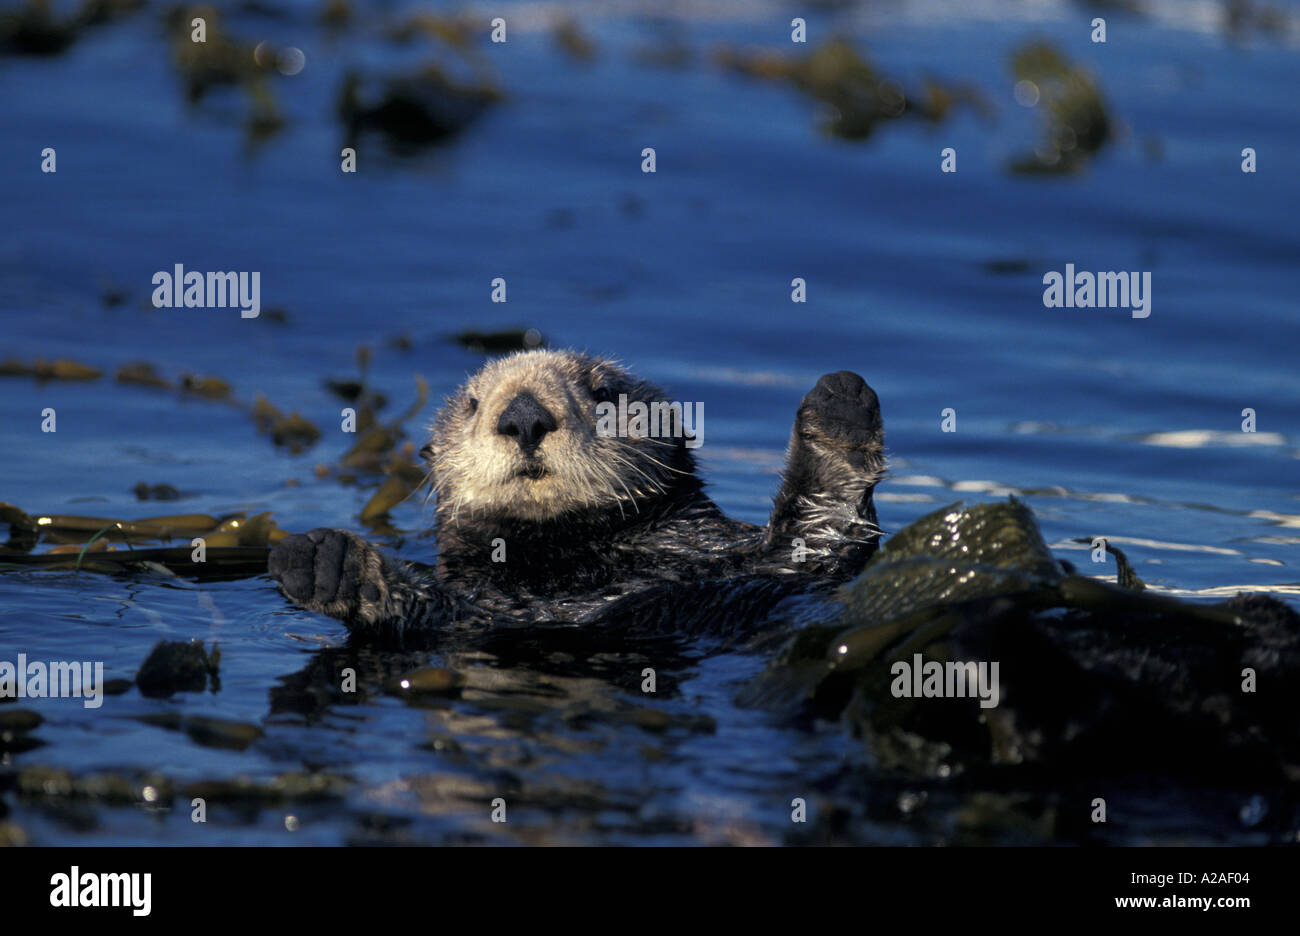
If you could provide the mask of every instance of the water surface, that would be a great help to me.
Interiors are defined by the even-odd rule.
[[[1225,34],[1211,4],[1153,4],[1151,16],[1109,15],[1109,42],[1089,41],[1089,4],[996,1],[953,14],[948,4],[678,4],[670,21],[692,54],[684,68],[650,67],[633,55],[665,28],[623,5],[568,5],[598,48],[594,62],[573,62],[551,40],[547,6],[499,3],[513,23],[507,45],[479,47],[508,98],[452,143],[410,157],[363,145],[359,173],[341,174],[334,99],[345,68],[398,72],[434,55],[435,43],[392,44],[379,31],[404,5],[357,6],[362,27],[330,37],[308,3],[229,11],[230,32],[303,48],[307,69],[272,83],[288,126],[264,142],[250,144],[238,122],[246,102],[230,91],[187,109],[157,7],[98,29],[57,58],[0,58],[0,357],[73,359],[107,370],[144,359],[166,374],[219,374],[245,402],[260,393],[326,429],[305,455],[276,450],[237,407],[114,384],[0,379],[1,498],[28,511],[132,518],[168,512],[271,511],[284,528],[359,527],[358,512],[373,491],[313,475],[349,447],[323,379],[353,375],[357,345],[374,347],[373,381],[399,411],[414,398],[414,374],[445,395],[484,360],[446,338],[466,328],[536,327],[551,344],[610,354],[707,411],[702,461],[714,498],[733,517],[764,522],[797,401],[822,373],[847,368],[863,374],[881,397],[893,473],[876,494],[882,525],[892,531],[945,503],[1025,496],[1059,557],[1088,562],[1078,537],[1106,536],[1124,548],[1150,586],[1197,598],[1266,590],[1297,603],[1300,536],[1297,235],[1297,4],[1282,4],[1291,32]],[[91,712],[70,699],[26,703],[44,717],[37,749],[4,754],[5,764],[86,772],[153,770],[177,783],[314,771],[342,777],[339,799],[253,807],[217,802],[199,825],[180,796],[153,809],[8,798],[9,818],[35,843],[627,842],[960,841],[942,805],[918,806],[906,779],[873,776],[870,758],[835,725],[796,726],[731,702],[762,657],[669,646],[646,651],[664,673],[655,698],[637,692],[637,655],[387,659],[345,650],[343,625],[288,606],[265,577],[221,583],[11,570],[0,575],[0,658],[104,660],[106,677],[130,677],[158,639],[217,641],[223,649],[220,691],[154,701],[132,691]],[[820,133],[818,105],[789,88],[728,73],[710,61],[718,45],[786,50],[793,15],[808,16],[813,43],[837,30],[907,88],[932,77],[977,86],[995,107],[990,117],[962,108],[940,125],[902,119],[855,144]],[[1040,115],[1012,97],[1011,50],[1040,37],[1095,73],[1119,132],[1082,174],[1034,179],[1007,173],[1006,160],[1035,145]],[[263,306],[285,309],[285,322],[222,310],[149,308],[150,277],[179,263],[192,270],[260,270]],[[1152,315],[1137,321],[1122,310],[1043,308],[1041,275],[1070,263],[1082,269],[1152,271]],[[1250,840],[1244,825],[1209,819],[1196,792],[1168,798],[1125,841]],[[462,699],[415,706],[382,691],[380,674],[425,662],[453,662],[471,677]],[[139,717],[171,711],[257,724],[265,734],[242,751],[213,747]],[[430,511],[416,498],[396,509],[385,544],[406,558],[428,560]],[[367,677],[360,698],[321,696],[319,675],[351,662]],[[170,484],[192,496],[173,504],[140,504],[131,489],[139,482]],[[812,802],[813,832],[791,831],[790,799]],[[872,792],[856,802],[837,799],[846,772]],[[508,824],[488,820],[494,796],[513,802]],[[938,171],[943,147],[957,149],[958,173]],[[44,147],[57,149],[58,173],[38,172]],[[1232,791],[1213,807],[1228,816],[1247,793]],[[808,303],[790,302],[792,278],[807,279]],[[1258,152],[1258,173],[1239,171],[1244,146]],[[507,279],[508,303],[490,302],[494,277]],[[639,171],[645,146],[656,148],[658,172]],[[58,412],[57,433],[39,431],[44,407]],[[1244,408],[1256,411],[1257,433],[1240,432]],[[956,410],[957,432],[940,431],[944,409]]]

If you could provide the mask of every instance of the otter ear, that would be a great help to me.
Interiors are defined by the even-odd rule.
[[[431,461],[433,454],[433,450],[432,443],[428,443],[419,450],[419,455],[422,460],[426,461]]]

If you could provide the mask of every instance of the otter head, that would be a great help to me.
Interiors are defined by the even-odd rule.
[[[674,432],[649,434],[620,434],[618,421],[607,417],[610,405],[667,403],[664,393],[609,361],[573,351],[526,351],[488,363],[450,398],[435,420],[431,441],[423,452],[430,462],[440,525],[527,522],[543,523],[578,516],[603,515],[615,520],[631,518],[694,479],[694,463],[681,432],[679,412]]]

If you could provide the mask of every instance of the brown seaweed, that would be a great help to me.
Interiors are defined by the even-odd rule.
[[[1014,158],[1008,166],[1016,174],[1067,174],[1079,171],[1094,157],[1113,136],[1112,123],[1094,77],[1088,70],[1070,63],[1055,47],[1045,42],[1032,42],[1017,49],[1012,56],[1012,70],[1018,85],[1025,87],[1044,115],[1043,138],[1033,152]]]
[[[832,135],[849,140],[866,140],[883,123],[905,117],[919,117],[933,124],[947,119],[956,104],[968,104],[983,112],[989,108],[979,91],[967,85],[946,85],[934,79],[929,80],[922,91],[908,95],[901,83],[881,73],[845,39],[831,39],[801,59],[783,52],[766,51],[746,52],[723,47],[715,51],[714,60],[723,67],[738,74],[765,81],[787,83],[826,107],[825,130]]]

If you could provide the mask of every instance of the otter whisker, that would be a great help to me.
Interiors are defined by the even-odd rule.
[[[608,454],[612,460],[625,467],[629,470],[641,475],[650,486],[650,492],[656,494],[661,494],[666,492],[666,487],[658,480],[619,454],[612,452]]]
[[[608,484],[610,479],[617,481],[624,491],[627,496],[628,501],[630,501],[639,513],[639,507],[636,502],[636,499],[629,489],[621,476],[609,466],[605,465],[600,468],[606,477],[605,486],[611,491],[613,490],[612,485]],[[615,497],[614,499],[619,508],[620,514],[620,519],[626,519],[626,515],[623,508],[623,501]],[[612,452],[610,457],[617,458]]]
[[[689,475],[693,472],[672,467],[662,462],[645,452],[636,452],[639,456],[667,471],[681,475]],[[627,448],[636,451],[634,447],[625,443],[621,443]]]
[[[662,493],[665,489],[660,481],[635,464],[629,459],[616,452],[610,452],[609,457],[616,462],[624,467],[641,475],[646,481],[650,483],[657,492]]]

